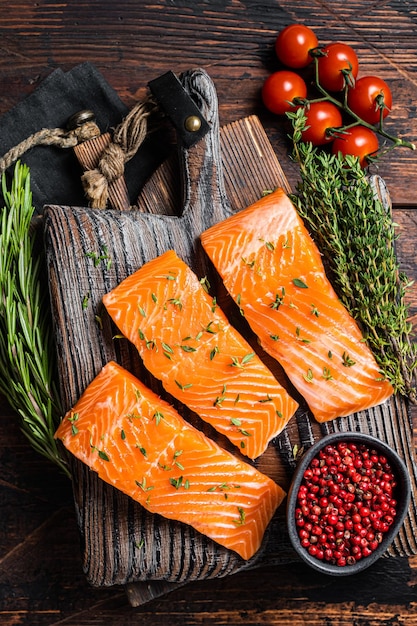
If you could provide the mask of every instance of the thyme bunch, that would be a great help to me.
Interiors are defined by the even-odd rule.
[[[416,402],[417,347],[413,341],[412,326],[408,319],[407,292],[411,284],[404,272],[400,269],[395,250],[396,232],[391,212],[380,200],[367,174],[360,165],[358,158],[331,154],[301,141],[301,134],[305,124],[305,117],[302,107],[296,111],[288,114],[293,123],[293,158],[299,164],[301,178],[292,199],[311,234],[324,256],[325,263],[333,278],[333,284],[342,302],[360,325],[365,337],[383,373],[394,386],[395,391]]]
[[[66,464],[59,452],[54,436],[61,414],[58,396],[52,380],[55,362],[49,315],[49,304],[45,290],[41,288],[41,258],[36,249],[36,230],[31,226],[34,212],[30,187],[30,172],[27,166],[17,163],[9,190],[5,179],[2,175],[2,190],[4,206],[0,211],[0,391],[21,418],[21,429],[33,448],[69,475]]]

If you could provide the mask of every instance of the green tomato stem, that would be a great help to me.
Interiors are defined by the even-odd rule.
[[[342,133],[350,128],[359,124],[373,131],[393,143],[393,147],[406,147],[412,150],[416,150],[416,144],[392,135],[385,131],[383,124],[383,107],[380,108],[380,119],[377,127],[365,121],[350,108],[347,103],[347,97],[349,86],[345,77],[345,83],[343,103],[325,90],[320,83],[318,67],[318,56],[314,56],[315,70],[315,85],[323,97],[307,101],[309,103],[327,101],[332,103],[344,112],[353,118],[354,122],[343,126],[337,129],[330,129],[333,134],[336,132]]]

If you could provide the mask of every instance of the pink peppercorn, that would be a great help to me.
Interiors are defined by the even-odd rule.
[[[302,482],[297,496],[298,502],[295,515],[301,545],[315,558],[342,567],[350,565],[371,555],[379,546],[385,533],[395,521],[397,502],[392,495],[396,485],[395,477],[385,455],[369,449],[363,444],[359,444],[339,442],[336,446],[327,446],[311,461],[310,465],[304,472]]]

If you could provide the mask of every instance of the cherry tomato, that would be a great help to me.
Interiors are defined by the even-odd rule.
[[[302,132],[302,140],[305,142],[311,142],[316,146],[325,144],[332,141],[334,138],[326,133],[327,129],[332,128],[337,128],[342,126],[342,116],[340,110],[330,102],[324,101],[322,102],[313,102],[306,110],[306,126],[309,126]]]
[[[292,109],[291,103],[294,98],[306,98],[307,92],[307,87],[305,81],[296,73],[286,70],[281,70],[270,75],[265,81],[262,88],[262,98],[265,105],[271,112],[281,115]]]
[[[379,147],[378,137],[373,131],[366,127],[358,125],[353,127],[346,133],[335,139],[332,145],[332,152],[335,154],[341,153],[344,155],[350,155],[359,157],[361,166],[364,168],[368,165],[368,157],[375,154]]]
[[[352,111],[358,115],[363,120],[371,124],[379,124],[381,113],[379,102],[380,100],[383,108],[383,118],[387,116],[392,106],[392,94],[390,88],[384,80],[378,77],[372,76],[366,76],[357,80],[353,88],[349,89],[347,102]]]
[[[313,60],[309,53],[310,50],[318,47],[318,40],[314,32],[307,26],[300,24],[290,24],[281,31],[275,41],[275,51],[278,58],[282,63],[288,67],[296,69],[305,67]]]
[[[318,72],[320,84],[328,91],[342,91],[345,85],[345,76],[343,71],[350,70],[350,75],[347,79],[349,85],[349,80],[356,79],[358,72],[358,58],[353,48],[346,44],[337,42],[328,45],[322,49],[323,55],[318,57]]]

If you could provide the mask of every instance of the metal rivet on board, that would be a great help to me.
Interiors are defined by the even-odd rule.
[[[194,115],[190,115],[192,116],[187,117],[184,124],[186,130],[190,132],[197,132],[201,127],[201,120],[198,116]]]

